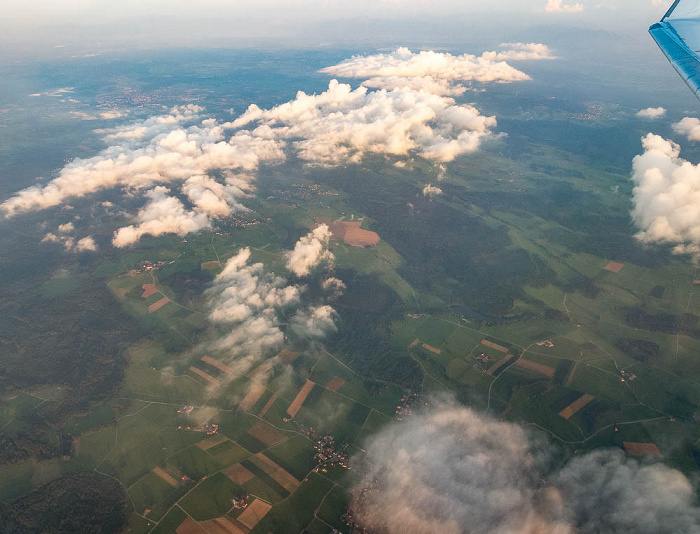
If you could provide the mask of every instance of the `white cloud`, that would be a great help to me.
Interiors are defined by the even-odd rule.
[[[485,52],[481,57],[502,61],[551,60],[556,58],[552,53],[550,48],[546,45],[541,43],[503,43],[499,46],[505,50],[498,52]]]
[[[645,243],[666,243],[675,245],[674,252],[680,254],[687,253],[696,255],[700,254],[700,167],[680,158],[680,148],[677,144],[650,133],[642,141],[644,153],[634,158],[632,179],[634,183],[632,219],[640,231],[636,238]]]
[[[641,118],[652,119],[656,119],[661,117],[666,114],[666,109],[662,107],[652,108],[654,107],[649,107],[638,111],[636,115]]]
[[[242,211],[247,209],[236,200],[248,196],[253,187],[252,184],[253,178],[246,175],[230,175],[226,177],[226,181],[223,185],[207,175],[198,175],[190,178],[183,184],[182,191],[188,198],[193,205],[210,216],[215,217],[227,215],[234,210]]]
[[[300,310],[290,319],[290,324],[295,333],[304,338],[317,339],[322,339],[329,333],[336,330],[336,326],[335,322],[336,314],[335,310],[329,305],[323,305],[321,306],[313,306],[306,310]]]
[[[104,120],[109,120],[123,117],[129,114],[129,110],[124,110],[112,109],[107,111],[103,111],[99,113],[99,117]]]
[[[279,326],[278,311],[299,302],[300,292],[299,287],[286,285],[283,279],[265,271],[264,267],[261,263],[249,264],[250,250],[246,248],[239,251],[237,255],[228,260],[222,271],[215,279],[211,288],[206,291],[211,307],[209,318],[212,323],[226,327],[226,332],[222,338],[215,343],[218,350],[225,350],[232,357],[245,356],[239,365],[250,366],[265,352],[280,348],[284,340],[284,335]]]
[[[322,282],[322,286],[323,290],[329,294],[331,298],[336,298],[341,296],[346,287],[345,283],[341,280],[335,277],[329,277]]]
[[[74,249],[77,251],[97,251],[98,247],[94,240],[90,235],[86,237],[78,240],[75,244]]]
[[[408,89],[383,90],[369,92],[364,86],[354,90],[348,85],[332,80],[327,91],[317,95],[308,95],[300,91],[294,100],[268,110],[251,105],[241,117],[232,123],[232,127],[241,127],[254,122],[259,125],[251,133],[264,139],[277,140],[292,139],[300,158],[312,164],[333,165],[358,162],[368,153],[403,155],[415,153],[425,158],[440,161],[451,161],[459,155],[477,150],[483,138],[487,137],[496,125],[496,118],[482,116],[474,107],[467,105],[456,105],[453,99]]]
[[[439,406],[427,415],[414,416],[404,423],[387,426],[370,441],[364,461],[353,463],[366,480],[353,494],[362,498],[354,503],[357,518],[367,527],[391,534],[587,534],[609,533],[626,534],[700,534],[700,514],[695,504],[695,490],[684,474],[661,465],[646,465],[626,458],[622,451],[600,451],[576,456],[562,467],[551,470],[550,465],[557,465],[547,445],[517,425],[488,418],[466,408],[448,404]]]
[[[62,224],[58,226],[58,232],[62,234],[71,233],[73,232],[75,228],[73,223],[71,222],[67,222],[69,223]]]
[[[428,184],[424,187],[422,192],[424,196],[432,196],[441,195],[443,192],[441,188],[437,186],[433,186],[432,184]]]
[[[301,300],[303,289],[267,271],[261,263],[250,263],[250,248],[240,249],[237,255],[227,261],[222,271],[214,280],[212,286],[205,293],[210,306],[209,321],[222,331],[222,335],[206,349],[217,351],[238,374],[247,372],[264,358],[281,349],[286,339],[278,318],[283,314],[294,332],[300,339],[318,341],[335,329],[335,311],[329,305],[305,306]],[[265,377],[255,377],[259,381]]]
[[[580,3],[568,4],[564,4],[563,0],[548,0],[545,10],[546,12],[569,13],[579,13],[584,11],[584,5]]]
[[[547,45],[532,43],[505,43],[500,46],[506,49],[499,52],[486,52],[479,56],[465,54],[457,56],[447,53],[428,51],[414,53],[407,48],[402,47],[391,53],[366,56],[357,56],[333,66],[322,69],[321,72],[336,76],[348,78],[366,78],[364,86],[384,89],[407,88],[445,95],[459,95],[465,92],[466,87],[456,82],[496,82],[503,83],[530,80],[529,76],[507,64],[505,60],[516,60],[553,59],[551,53]]]
[[[691,141],[700,141],[700,119],[692,117],[685,117],[680,122],[673,124],[673,129],[676,133],[684,135]]]
[[[134,244],[144,235],[159,236],[170,233],[181,236],[210,227],[211,221],[205,212],[198,210],[187,210],[181,200],[170,195],[170,190],[163,186],[158,186],[144,194],[148,199],[147,205],[140,209],[136,217],[137,224],[121,228],[115,232],[112,243],[115,247],[120,248]]]
[[[60,170],[57,177],[44,186],[34,186],[23,190],[1,204],[0,209],[8,217],[24,212],[56,206],[73,197],[82,197],[100,190],[121,187],[138,190],[160,183],[179,181],[217,169],[254,171],[261,161],[284,158],[280,141],[255,137],[248,132],[240,131],[225,141],[223,127],[210,119],[185,127],[186,122],[195,121],[201,108],[190,105],[175,108],[167,115],[151,118],[129,126],[120,127],[107,134],[105,140],[121,142],[106,149],[91,159],[76,159]]]
[[[71,235],[75,229],[73,222],[68,222],[58,226],[57,233],[48,232],[41,241],[45,243],[51,243],[62,244],[66,251],[77,252],[82,252],[89,251],[94,252],[98,250],[98,246],[92,237],[88,236],[77,240]]]
[[[307,276],[314,268],[323,263],[328,264],[332,264],[334,256],[328,249],[332,234],[327,225],[321,224],[306,235],[300,238],[295,245],[294,249],[285,254],[287,268],[299,277]]]

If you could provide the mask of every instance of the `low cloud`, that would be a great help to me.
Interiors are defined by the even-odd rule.
[[[453,99],[405,88],[389,90],[369,91],[364,86],[354,90],[348,85],[332,80],[327,91],[316,95],[308,95],[300,91],[294,100],[268,110],[251,105],[241,117],[232,123],[232,127],[242,127],[254,122],[258,125],[253,131],[254,135],[271,140],[292,140],[300,158],[310,164],[329,166],[360,162],[366,154],[373,153],[403,156],[415,153],[427,159],[448,162],[463,154],[475,151],[496,125],[496,118],[483,116],[474,106],[456,104]]]
[[[661,117],[666,114],[666,109],[662,107],[650,107],[641,110],[636,113],[637,117],[648,119],[656,119]]]
[[[222,355],[236,373],[246,373],[264,358],[280,350],[286,341],[281,322],[288,322],[291,329],[300,339],[318,341],[335,329],[335,311],[329,305],[307,305],[302,301],[303,287],[288,283],[285,279],[268,272],[261,263],[250,263],[251,249],[245,248],[226,262],[224,267],[205,294],[209,308],[209,321],[219,329],[221,334],[208,348]]]
[[[673,129],[676,133],[684,135],[691,141],[700,141],[700,119],[692,117],[685,117],[680,122],[673,124]]]
[[[632,220],[640,230],[636,237],[643,243],[658,243],[675,245],[673,253],[699,256],[700,252],[700,167],[680,158],[680,145],[651,133],[642,139],[644,152],[633,159],[632,181],[634,182]]]
[[[439,165],[478,150],[484,140],[493,137],[497,122],[494,116],[483,116],[473,105],[459,104],[448,96],[464,92],[458,82],[506,82],[530,79],[505,61],[549,59],[553,56],[545,45],[534,43],[504,43],[498,51],[477,56],[427,52],[414,53],[404,47],[391,54],[356,57],[323,71],[351,77],[370,77],[382,89],[370,90],[365,86],[354,89],[333,79],[324,93],[309,95],[300,91],[293,100],[266,110],[252,104],[238,119],[224,123],[203,116],[204,108],[191,104],[176,107],[163,114],[97,131],[108,146],[92,158],[72,160],[47,183],[23,189],[0,204],[0,212],[7,218],[26,212],[61,206],[68,210],[68,201],[106,190],[119,190],[144,202],[131,224],[116,231],[112,243],[119,248],[133,244],[145,235],[184,234],[212,227],[213,219],[244,209],[242,202],[254,193],[254,183],[260,164],[286,160],[286,151],[294,150],[297,157],[307,165],[335,166],[359,163],[370,154],[426,158]],[[95,112],[101,120],[123,117],[128,112],[115,109]],[[71,90],[67,88],[48,93],[55,97]]]
[[[98,250],[98,246],[91,236],[87,236],[78,240],[72,235],[75,230],[75,227],[72,221],[58,226],[56,233],[50,232],[43,237],[41,241],[45,243],[62,244],[66,251],[73,252],[94,252]]]
[[[249,132],[238,132],[226,140],[223,127],[213,120],[207,119],[189,126],[185,124],[198,120],[199,106],[174,107],[169,114],[152,118],[109,131],[104,138],[109,142],[119,141],[92,158],[74,160],[59,171],[58,176],[45,185],[27,188],[0,204],[0,210],[8,217],[24,212],[57,206],[72,197],[83,197],[101,190],[121,187],[131,190],[141,190],[157,184],[180,181],[218,169],[250,171],[256,170],[260,162],[284,158],[281,142],[252,136]]]
[[[426,415],[414,416],[404,423],[390,425],[373,437],[362,460],[355,459],[354,463],[364,477],[364,482],[355,493],[356,516],[364,526],[392,534],[443,534],[594,534],[612,532],[619,534],[700,534],[700,516],[693,486],[683,474],[659,464],[649,465],[628,459],[620,450],[606,450],[575,457],[561,468],[550,468],[557,463],[552,452],[545,443],[514,424],[497,421],[460,406],[442,404]]]
[[[299,277],[307,276],[314,269],[322,263],[332,264],[334,256],[328,249],[332,233],[327,225],[323,224],[317,227],[297,241],[293,250],[285,254],[287,268]]]
[[[461,95],[467,90],[461,82],[504,83],[529,80],[529,75],[507,64],[506,60],[520,60],[553,59],[551,53],[547,45],[532,43],[505,43],[500,46],[505,49],[498,52],[486,52],[479,56],[465,54],[457,56],[447,53],[429,51],[413,52],[407,48],[402,47],[391,53],[366,56],[357,56],[333,66],[322,69],[323,73],[346,78],[365,78],[363,86],[385,89],[408,88],[443,95]]]
[[[204,212],[197,210],[187,210],[181,200],[170,195],[170,190],[163,186],[159,186],[143,194],[148,200],[146,205],[140,209],[136,217],[137,224],[121,228],[115,232],[112,243],[115,247],[120,248],[132,245],[145,235],[150,235],[156,237],[171,233],[183,236],[191,232],[195,232],[211,226],[211,219]]]
[[[422,192],[424,196],[433,196],[440,195],[444,192],[443,191],[440,187],[436,186],[433,186],[432,184],[428,184],[423,188]]]
[[[563,0],[548,0],[547,4],[545,7],[545,12],[556,13],[579,13],[584,11],[584,5],[580,3],[569,4],[565,4]]]
[[[306,310],[300,310],[291,318],[290,325],[294,332],[300,337],[315,340],[319,340],[323,338],[328,334],[336,330],[335,320],[337,315],[334,309],[328,305],[313,306]]]

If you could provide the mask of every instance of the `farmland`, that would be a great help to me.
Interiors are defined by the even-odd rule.
[[[97,519],[125,521],[133,533],[237,532],[268,534],[348,532],[343,516],[352,496],[354,463],[383,428],[400,424],[441,397],[540,433],[561,448],[563,455],[613,446],[635,457],[654,457],[695,477],[700,469],[700,289],[698,268],[688,258],[639,243],[629,222],[631,188],[627,171],[642,132],[623,110],[616,115],[613,129],[587,130],[558,107],[571,105],[533,95],[515,105],[508,94],[474,92],[467,95],[486,111],[498,113],[508,134],[440,169],[427,160],[368,154],[362,162],[331,170],[290,160],[275,168],[262,166],[244,211],[185,236],[147,237],[133,247],[119,249],[108,245],[118,222],[78,198],[72,207],[102,244],[96,254],[65,257],[30,244],[41,222],[32,220],[1,236],[15,256],[3,281],[0,416],[0,500],[31,511],[64,487],[73,489],[82,481],[115,510]],[[281,335],[259,353],[241,338],[222,346],[237,323],[213,324],[214,279],[244,247],[268,284],[296,288],[298,295],[291,307],[266,312]],[[288,269],[288,252],[321,221],[331,225],[333,265],[300,278]],[[299,333],[295,312],[324,305],[332,306],[334,327],[311,339]],[[138,210],[132,199],[105,194],[115,214]],[[217,113],[227,114],[230,80],[220,81],[221,100],[208,102]],[[565,146],[571,130],[598,141],[587,146]],[[439,172],[442,195],[427,197],[421,191]],[[603,141],[625,157],[593,153]],[[322,283],[332,276],[343,283],[333,296]],[[46,224],[64,223],[65,214],[50,212]],[[619,140],[620,130],[636,139]],[[225,61],[206,67],[215,73]]]

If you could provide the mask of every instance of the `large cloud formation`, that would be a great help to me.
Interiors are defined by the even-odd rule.
[[[530,43],[503,44],[503,51],[461,56],[431,52],[413,53],[403,48],[392,54],[357,57],[325,70],[348,76],[383,78],[378,91],[363,86],[356,89],[332,79],[326,92],[310,95],[299,92],[294,100],[266,110],[252,104],[242,116],[225,124],[202,116],[204,109],[195,105],[178,106],[161,115],[99,131],[108,146],[92,158],[72,160],[47,183],[26,188],[0,204],[0,211],[7,217],[61,205],[72,198],[80,198],[105,190],[119,189],[144,201],[144,205],[133,217],[133,223],[115,232],[112,245],[119,247],[132,245],[145,235],[159,236],[170,232],[180,235],[212,227],[212,219],[245,209],[241,202],[253,192],[256,172],[261,164],[285,160],[285,150],[293,150],[305,164],[331,166],[359,163],[366,155],[419,156],[440,164],[477,150],[485,138],[492,137],[497,118],[483,115],[472,105],[459,104],[447,95],[461,92],[454,81],[506,82],[530,79],[527,75],[507,64],[505,60],[546,59],[552,57],[546,45]]]
[[[453,99],[406,88],[389,90],[369,91],[364,86],[354,90],[348,85],[332,80],[327,91],[313,96],[300,91],[294,100],[268,110],[251,105],[241,117],[232,123],[232,127],[242,127],[254,123],[258,124],[252,134],[271,141],[292,140],[300,158],[308,163],[326,166],[360,162],[367,153],[376,153],[402,156],[415,153],[427,159],[444,162],[451,161],[460,155],[477,150],[483,138],[489,135],[496,122],[495,117],[482,116],[477,109],[469,105],[457,105]]]
[[[680,148],[678,144],[651,133],[642,139],[644,153],[635,157],[633,161],[632,181],[634,182],[632,219],[640,231],[636,238],[645,243],[660,243],[675,244],[674,252],[679,254],[688,253],[697,256],[700,252],[700,167],[680,158]]]
[[[406,423],[390,425],[373,438],[359,467],[365,481],[358,489],[354,505],[358,518],[365,526],[392,534],[576,534],[700,534],[700,512],[696,506],[694,488],[684,475],[662,465],[648,465],[627,459],[621,451],[600,451],[573,458],[561,469],[549,470],[548,465],[554,463],[546,445],[536,440],[518,425],[492,420],[469,409],[448,404],[440,406],[431,413],[410,418]]]
[[[294,249],[285,254],[287,268],[299,277],[307,276],[315,268],[323,263],[332,263],[335,257],[328,249],[332,234],[329,228],[326,224],[321,224],[306,235],[300,238],[295,245]]]
[[[280,142],[255,136],[245,131],[238,131],[226,141],[224,128],[213,119],[198,120],[201,107],[190,105],[173,108],[168,115],[155,117],[106,133],[105,140],[119,142],[110,146],[93,158],[74,160],[59,171],[58,176],[43,186],[34,186],[23,190],[1,204],[0,209],[7,217],[23,212],[57,206],[72,197],[82,197],[101,190],[119,187],[139,190],[156,184],[183,180],[215,170],[224,169],[254,171],[260,162],[284,158]]]
[[[700,141],[700,119],[693,117],[684,117],[680,122],[673,124],[673,129],[676,133],[684,135],[691,141]]]
[[[367,87],[387,89],[406,88],[444,95],[460,95],[466,91],[466,86],[455,82],[496,82],[503,83],[530,80],[529,75],[507,64],[505,60],[530,60],[553,59],[552,53],[546,45],[533,43],[505,43],[501,45],[505,50],[498,52],[486,52],[480,56],[465,54],[457,56],[447,53],[428,51],[414,53],[407,48],[402,47],[391,53],[366,56],[357,56],[333,66],[322,69],[321,72],[345,78],[368,78],[362,84]]]
[[[245,247],[227,261],[222,272],[217,275],[206,294],[209,305],[209,321],[222,330],[222,336],[217,339],[210,348],[223,354],[226,360],[240,373],[246,372],[268,354],[281,349],[286,338],[279,317],[285,317],[295,334],[302,339],[319,340],[335,329],[335,312],[330,305],[309,305],[302,302],[303,287],[293,284],[267,271],[262,263],[250,263],[251,250]]]

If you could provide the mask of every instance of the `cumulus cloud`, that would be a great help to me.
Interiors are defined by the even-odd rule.
[[[424,187],[422,192],[424,196],[432,196],[441,195],[443,192],[441,188],[437,186],[433,186],[432,184],[428,184]]]
[[[173,108],[168,115],[155,117],[110,131],[104,138],[109,142],[118,141],[91,159],[75,159],[58,172],[58,176],[45,185],[27,188],[0,204],[0,210],[8,217],[24,212],[56,206],[73,197],[81,197],[101,190],[119,187],[138,190],[162,183],[185,180],[193,176],[205,174],[210,170],[223,169],[249,171],[255,170],[260,162],[284,157],[281,141],[252,136],[250,132],[238,132],[226,140],[223,127],[213,120],[207,119],[192,125],[186,124],[197,120],[201,108],[189,105]]]
[[[545,7],[545,12],[570,13],[578,13],[584,11],[584,5],[580,3],[568,4],[564,4],[563,0],[548,0],[547,4]]]
[[[641,140],[645,152],[635,157],[633,161],[632,181],[634,182],[632,219],[640,231],[636,238],[645,243],[667,243],[676,245],[673,252],[680,254],[689,253],[697,256],[700,252],[700,167],[680,158],[680,145],[651,133]]]
[[[329,264],[333,262],[334,256],[328,249],[332,234],[329,228],[326,224],[321,224],[306,235],[300,238],[295,245],[294,249],[285,254],[287,268],[299,277],[307,276],[315,268],[323,263]]]
[[[680,122],[673,124],[673,129],[676,133],[684,135],[691,141],[700,141],[700,119],[692,117],[685,117]]]
[[[549,469],[555,463],[548,447],[517,425],[498,421],[479,415],[470,409],[446,404],[425,415],[414,416],[405,423],[390,425],[372,439],[363,460],[354,462],[366,479],[355,493],[356,516],[365,526],[393,534],[434,534],[597,534],[603,532],[622,534],[700,534],[700,517],[693,486],[683,474],[659,464],[649,465],[628,459],[621,451],[601,451],[576,457],[559,469]]]
[[[132,244],[145,235],[159,236],[169,232],[180,235],[211,227],[212,219],[243,209],[242,200],[253,194],[255,175],[261,163],[285,160],[285,149],[291,146],[306,164],[329,166],[359,163],[368,154],[423,157],[436,163],[447,162],[478,149],[483,140],[493,135],[496,117],[482,115],[473,105],[458,104],[445,94],[458,94],[461,90],[453,81],[505,82],[530,79],[503,60],[549,59],[551,54],[545,45],[534,43],[504,43],[501,51],[459,56],[432,52],[413,53],[404,47],[391,54],[357,57],[324,70],[350,76],[381,78],[384,89],[355,88],[332,79],[326,92],[310,95],[299,92],[293,100],[266,110],[254,105],[234,121],[223,123],[202,116],[204,109],[192,104],[172,108],[168,113],[98,131],[108,146],[92,158],[74,160],[58,171],[50,182],[23,189],[0,204],[0,211],[6,217],[62,205],[67,210],[69,199],[83,197],[103,190],[118,189],[146,201],[130,225],[115,232],[113,243],[117,248]],[[122,117],[127,112],[115,109],[99,112],[102,119]],[[402,79],[401,83],[390,82],[392,78]]]
[[[445,95],[460,95],[466,91],[466,87],[456,82],[498,82],[502,83],[529,80],[530,76],[509,65],[505,61],[516,60],[553,59],[551,53],[547,45],[532,43],[503,43],[501,52],[486,52],[480,56],[465,54],[457,56],[447,53],[428,51],[414,53],[407,48],[402,47],[391,53],[366,56],[356,56],[339,64],[322,69],[321,72],[345,78],[366,78],[364,86],[384,89],[407,88]]]
[[[313,306],[306,310],[300,310],[290,319],[290,324],[295,333],[302,337],[316,340],[321,339],[336,329],[335,319],[337,314],[334,309],[328,305]]]
[[[332,80],[327,91],[316,95],[308,95],[300,91],[294,100],[268,110],[251,105],[243,115],[232,123],[232,127],[242,127],[254,122],[258,124],[252,134],[268,140],[292,140],[300,158],[311,164],[324,165],[337,165],[345,163],[358,163],[366,153],[380,153],[400,156],[415,153],[425,158],[440,161],[451,161],[460,155],[477,150],[481,142],[496,125],[496,118],[483,116],[473,106],[456,104],[453,99],[405,88],[369,92],[364,86],[353,91],[349,85]]]
[[[656,119],[661,117],[666,114],[666,109],[662,107],[650,107],[641,110],[636,113],[637,117],[648,119]]]
[[[112,110],[103,111],[99,113],[99,117],[104,120],[110,120],[120,118],[128,115],[129,111],[125,110],[111,109]]]
[[[209,321],[221,330],[221,336],[208,347],[221,354],[237,373],[246,373],[266,357],[282,348],[285,338],[280,319],[281,316],[300,339],[318,341],[335,329],[335,311],[329,305],[307,305],[302,302],[303,287],[291,284],[282,278],[267,271],[262,263],[250,263],[251,250],[245,247],[229,260],[205,294],[209,307]]]
[[[62,244],[67,251],[74,252],[83,252],[87,251],[94,252],[98,250],[98,246],[92,237],[88,236],[77,240],[71,235],[74,231],[75,227],[72,221],[58,226],[56,233],[50,232],[45,235],[41,241],[45,243],[51,243]]]
[[[341,296],[346,287],[345,283],[341,280],[335,277],[329,277],[322,282],[322,289],[328,293],[330,297],[335,298]]]
[[[172,233],[183,236],[191,232],[195,232],[211,226],[211,220],[204,211],[196,210],[187,210],[181,200],[170,195],[170,190],[163,186],[158,186],[144,194],[148,199],[147,205],[140,209],[136,217],[137,224],[121,228],[115,232],[112,241],[113,246],[120,248],[134,244],[145,235],[149,235],[157,237],[165,234]]]
[[[300,301],[300,289],[295,285],[286,285],[285,280],[266,271],[262,263],[250,263],[250,249],[246,248],[239,251],[237,255],[228,260],[223,269],[216,277],[210,289],[206,292],[210,305],[209,319],[214,324],[224,326],[227,332],[216,344],[218,349],[227,351],[234,356],[245,354],[247,361],[254,361],[267,351],[281,347],[285,337],[279,325],[278,313],[285,308]]]

